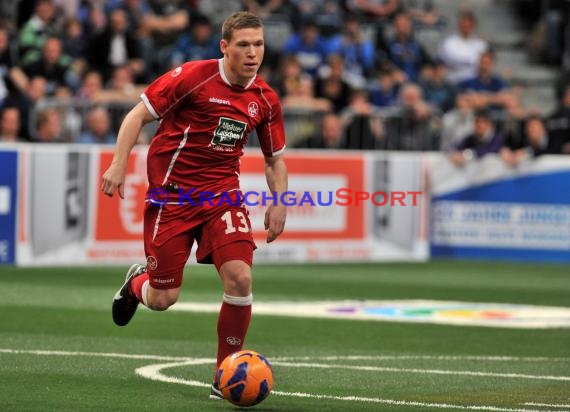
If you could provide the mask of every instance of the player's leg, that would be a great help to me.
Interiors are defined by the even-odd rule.
[[[133,293],[137,298],[138,301],[154,311],[163,311],[165,310],[177,301],[180,291],[180,287],[169,289],[161,289],[153,287],[148,273],[144,273],[144,274],[133,279],[131,283],[131,289]]]
[[[180,287],[169,289],[156,289],[152,287],[149,279],[149,275],[145,266],[140,264],[134,264],[128,269],[125,281],[114,297],[112,311],[114,322],[119,326],[124,326],[129,323],[136,311],[139,303],[141,303],[153,310],[162,311],[166,309],[177,301],[180,291]],[[180,273],[180,279],[183,274]]]
[[[176,302],[179,296],[184,267],[189,257],[193,242],[193,238],[190,231],[174,235],[160,243],[154,240],[145,240],[145,250],[147,257],[146,275],[132,279],[132,290],[139,301],[152,310],[163,311]]]
[[[174,214],[167,211],[163,214],[163,222],[159,226],[161,213],[157,207],[146,207],[145,212],[144,240],[147,259],[147,265],[133,265],[129,271],[125,282],[113,300],[113,320],[117,325],[122,326],[127,325],[135,313],[139,303],[143,304],[153,310],[165,310],[178,300],[184,267],[188,259],[193,242],[193,238],[190,231],[179,233],[173,229],[180,230],[180,221],[169,218]]]
[[[188,259],[192,244],[192,239],[187,232],[177,235],[160,245],[152,244],[146,245],[147,265],[133,265],[127,274],[125,282],[114,298],[112,310],[114,322],[121,327],[129,323],[136,311],[140,302],[152,310],[161,311],[165,310],[177,301],[180,291],[185,263]]]
[[[222,361],[230,354],[242,349],[251,318],[252,298],[252,283],[251,260],[253,253],[253,244],[248,241],[239,241],[219,247],[212,254],[212,259],[220,275],[223,285],[224,292],[217,325],[218,343],[216,373]],[[221,398],[222,394],[219,389],[217,376],[214,376],[214,383],[212,384],[210,398]]]
[[[252,292],[252,274],[251,269],[255,244],[252,237],[251,226],[247,211],[244,207],[232,205],[216,206],[205,208],[204,214],[205,222],[196,233],[198,248],[196,252],[196,258],[199,263],[214,263],[223,283],[224,291],[223,300],[218,320],[218,345],[217,362],[218,366],[225,357],[233,352],[241,350],[251,316]]]
[[[242,348],[251,317],[252,291],[252,278],[251,267],[255,246],[251,232],[251,226],[246,208],[238,206],[232,206],[227,208],[215,207],[206,213],[206,222],[195,235],[199,245],[196,254],[198,263],[214,263],[220,275],[224,288],[224,293],[218,319],[217,329],[218,333],[217,370],[219,365],[226,356]],[[217,379],[213,380],[210,398],[222,397],[216,385]]]
[[[217,329],[218,337],[217,368],[229,354],[242,349],[246,334],[250,323],[253,297],[252,292],[252,275],[249,257],[253,252],[253,247],[251,243],[245,241],[241,241],[221,247],[212,254],[223,284],[224,292],[218,319]]]
[[[180,292],[180,287],[172,289],[156,289],[151,286],[149,286],[147,294],[147,303],[144,304],[151,309],[157,311],[163,311],[167,309],[175,303],[178,299]]]

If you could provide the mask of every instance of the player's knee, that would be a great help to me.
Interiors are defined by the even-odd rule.
[[[156,311],[164,311],[166,310],[173,304],[166,300],[159,300],[155,301],[152,301],[148,303],[148,307],[153,310]]]
[[[177,299],[173,297],[166,294],[155,296],[151,299],[149,299],[147,306],[151,309],[155,311],[164,311],[166,310],[175,303]]]
[[[238,288],[243,289],[247,289],[247,290],[251,289],[252,280],[251,273],[249,272],[244,272],[237,274],[235,279],[236,285]]]
[[[246,296],[251,293],[252,283],[251,271],[234,271],[227,274],[226,288],[232,295],[239,296]]]

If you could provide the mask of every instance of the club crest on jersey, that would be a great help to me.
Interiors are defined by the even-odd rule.
[[[176,77],[181,74],[182,70],[182,68],[183,67],[179,66],[178,67],[174,69],[171,73],[172,78],[173,77]]]
[[[152,270],[156,270],[158,266],[158,262],[156,258],[153,256],[148,256],[147,259],[147,267]]]
[[[218,146],[235,147],[237,141],[243,138],[247,125],[246,123],[225,117],[220,117],[218,126],[215,129],[213,138],[211,142],[211,146]]]
[[[250,102],[248,106],[248,113],[250,117],[255,117],[258,115],[259,109],[259,108],[256,102]]]

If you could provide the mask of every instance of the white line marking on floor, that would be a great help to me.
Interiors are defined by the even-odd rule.
[[[41,355],[52,356],[81,356],[104,357],[114,358],[135,359],[147,360],[170,361],[181,361],[192,360],[196,358],[183,357],[163,356],[141,354],[110,353],[96,352],[66,351],[44,350],[31,350],[9,349],[4,349],[0,348],[0,353],[19,354]]]
[[[370,366],[346,365],[336,365],[313,363],[292,362],[283,358],[273,358],[272,363],[280,366],[330,369],[337,368],[370,371],[402,373],[431,374],[494,377],[528,379],[562,381],[570,381],[570,376],[529,375],[529,374],[464,371],[433,369],[401,368]],[[65,356],[77,356],[110,357],[132,359],[167,361],[195,361],[196,358],[133,354],[90,352],[57,351],[49,350],[29,350],[7,349],[0,349],[0,353]],[[336,357],[326,357],[327,360],[355,359],[354,357]],[[214,360],[208,359],[204,359],[211,363]],[[456,360],[461,360],[461,357],[455,357]],[[375,359],[373,356],[366,359]]]
[[[570,376],[553,376],[533,375],[513,373],[504,373],[484,372],[429,369],[403,368],[368,366],[344,365],[336,365],[312,363],[297,363],[278,361],[273,360],[271,364],[276,365],[301,368],[342,369],[347,369],[369,371],[404,373],[431,374],[448,375],[477,376],[527,379],[564,381],[570,381]]]
[[[570,361],[570,358],[558,357],[523,357],[501,356],[472,356],[468,355],[464,356],[430,355],[350,355],[348,356],[319,356],[309,357],[305,356],[299,357],[271,357],[276,361],[297,361],[326,360],[330,361],[345,360],[444,360],[457,361],[462,360],[485,361],[500,361],[557,362],[565,362]],[[65,356],[85,356],[112,357],[130,359],[139,359],[165,361],[186,361],[196,359],[192,357],[174,356],[165,356],[145,354],[136,354],[114,353],[71,351],[43,350],[29,350],[5,348],[0,348],[0,353]]]
[[[527,402],[522,405],[529,406],[547,407],[560,408],[570,408],[570,404],[555,404],[539,403],[531,402]]]
[[[192,365],[210,364],[214,362],[214,360],[206,359],[197,359],[195,360],[191,360],[162,364],[155,364],[142,367],[136,369],[135,373],[142,377],[153,380],[170,383],[183,384],[196,387],[209,387],[212,385],[194,380],[187,380],[180,378],[165,375],[160,372],[163,369]]]
[[[27,350],[4,348],[0,348],[0,353],[11,354],[21,354],[45,356],[77,356],[117,358],[143,360],[174,361],[169,363],[155,364],[137,368],[135,372],[140,376],[158,381],[208,388],[210,384],[194,380],[188,380],[162,374],[161,370],[169,368],[192,365],[214,364],[215,358],[199,358],[117,353],[44,350]],[[337,396],[294,392],[272,391],[273,395],[305,398],[378,403],[380,404],[445,409],[476,410],[502,412],[561,412],[560,409],[553,410],[535,409],[505,408],[495,406],[477,405],[457,405],[441,403],[433,403],[375,398],[352,396]],[[281,358],[275,358],[274,364],[291,367],[324,367],[358,368],[364,370],[374,367],[343,365],[334,365],[291,363],[286,362]],[[465,372],[479,376],[488,376],[484,372],[455,371],[434,371],[418,369],[403,370],[396,370],[399,368],[381,368],[393,371],[413,371],[413,373],[439,373],[439,372],[456,374]],[[375,357],[336,356],[332,357],[319,357],[310,359],[348,360],[367,359],[381,359],[385,357]],[[508,377],[527,377],[530,379],[563,378],[570,381],[570,377],[555,376],[551,377],[544,377],[531,375],[509,374],[492,374]],[[557,405],[533,403],[529,402],[524,406],[552,407],[557,408],[568,407],[568,405]],[[525,358],[535,360],[540,359],[546,361],[558,358]],[[455,356],[450,358],[461,360],[465,357]],[[413,356],[404,356],[401,358],[413,359]],[[426,356],[417,356],[418,359],[426,359]],[[519,358],[509,358],[510,361]]]
[[[332,361],[339,360],[444,360],[454,361],[458,360],[479,361],[514,362],[546,362],[550,361],[555,362],[570,362],[570,357],[524,357],[502,356],[472,356],[468,355],[464,356],[459,355],[455,356],[443,355],[380,355],[376,356],[364,355],[354,355],[350,356],[320,356],[282,357],[273,358],[283,361],[299,361],[322,360],[328,360]]]
[[[315,394],[296,392],[272,391],[272,394],[278,396],[319,399],[325,399],[343,401],[364,402],[398,406],[443,409],[475,410],[482,411],[507,412],[560,412],[559,410],[553,411],[531,409],[509,408],[481,405],[463,405],[397,400],[367,397],[353,396],[339,396]],[[136,373],[143,377],[156,381],[181,384],[199,387],[210,387],[210,384],[198,381],[185,379],[164,375],[161,371],[168,368],[201,364],[201,360],[196,360],[195,362],[191,361],[149,365],[136,369]]]

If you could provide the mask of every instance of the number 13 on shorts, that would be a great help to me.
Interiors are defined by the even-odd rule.
[[[237,232],[248,233],[252,231],[249,222],[244,213],[245,212],[233,210],[228,210],[220,217],[226,224],[225,235]]]

